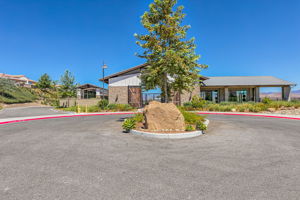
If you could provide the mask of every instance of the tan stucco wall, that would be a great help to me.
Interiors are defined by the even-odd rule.
[[[126,86],[109,86],[109,102],[110,104],[114,103],[119,104],[128,104],[128,87]]]

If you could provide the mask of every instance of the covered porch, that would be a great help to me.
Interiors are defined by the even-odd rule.
[[[108,93],[107,89],[104,89],[95,85],[89,84],[83,84],[85,85],[81,85],[76,88],[77,92],[77,99],[83,99],[100,98],[107,98],[108,94]]]
[[[219,88],[215,87],[217,88],[201,88],[201,90],[200,94],[203,99],[217,103],[224,102],[250,102],[248,101],[256,102],[260,102],[262,98],[261,99],[260,92],[260,87],[240,87],[242,88],[230,87]],[[282,98],[279,100],[290,101],[291,97],[291,87],[289,86],[284,86],[286,87],[281,87],[282,94]]]
[[[263,88],[272,87],[281,88],[282,97],[281,100],[287,101],[291,101],[291,89],[295,84],[273,77],[210,77],[210,79],[206,80],[201,88],[200,96],[207,101],[211,101],[216,103],[223,102],[250,102],[248,101],[257,102],[261,101],[260,93],[260,89]]]

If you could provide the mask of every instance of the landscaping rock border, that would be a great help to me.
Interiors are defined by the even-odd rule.
[[[137,130],[132,130],[129,132],[135,135],[149,137],[153,138],[166,139],[178,139],[191,138],[199,136],[205,133],[202,132],[204,131],[193,131],[189,132],[175,133],[168,134],[162,133],[158,133],[148,132]],[[209,120],[205,120],[204,124],[207,126],[208,126],[209,122]]]

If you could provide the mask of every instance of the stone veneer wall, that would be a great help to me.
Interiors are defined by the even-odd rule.
[[[126,86],[109,86],[109,103],[111,104],[115,103],[116,104],[128,104],[128,87]]]
[[[97,104],[100,100],[99,98],[83,99],[69,98],[65,98],[67,99],[60,99],[59,102],[60,106],[63,107],[69,107],[78,105],[83,106],[87,106],[85,105],[90,106],[97,105]]]
[[[192,97],[195,96],[200,96],[200,85],[197,84],[194,88],[192,92],[190,92],[184,91],[181,95],[181,103],[182,105],[187,102],[191,101]]]

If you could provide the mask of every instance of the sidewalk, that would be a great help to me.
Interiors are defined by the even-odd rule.
[[[44,115],[36,116],[22,117],[6,118],[0,119],[0,125],[3,124],[13,123],[20,122],[37,120],[48,119],[69,118],[68,117],[94,116],[109,115],[120,115],[133,114],[136,112],[99,112],[97,113],[69,113],[53,115]]]
[[[267,117],[272,118],[278,118],[293,119],[300,120],[300,115],[288,115],[272,113],[255,113],[237,112],[223,112],[205,111],[195,111],[196,113],[201,114],[206,114],[225,115],[230,115],[247,116]]]

